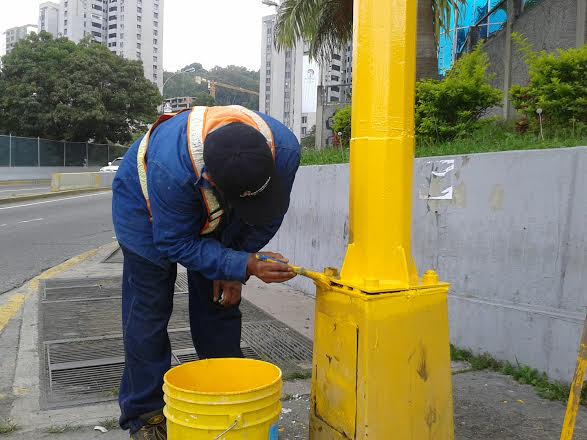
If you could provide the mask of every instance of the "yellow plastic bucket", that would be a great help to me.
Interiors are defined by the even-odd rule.
[[[168,440],[193,440],[206,439],[241,440],[277,440],[278,436],[277,422],[281,411],[282,372],[278,367],[269,363],[250,359],[223,358],[197,361],[188,363],[172,368],[165,374],[163,390],[165,403],[164,413],[167,419]]]

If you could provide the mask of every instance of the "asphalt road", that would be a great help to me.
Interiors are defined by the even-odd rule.
[[[40,273],[74,256],[112,241],[114,236],[111,218],[111,192],[102,192],[62,198],[23,202],[0,206],[0,294],[19,286]]]
[[[50,184],[48,183],[32,184],[34,183],[28,183],[26,184],[20,184],[0,185],[0,198],[5,198],[22,195],[38,193],[49,192],[50,190]]]

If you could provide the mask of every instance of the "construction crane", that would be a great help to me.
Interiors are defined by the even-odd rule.
[[[196,83],[200,84],[205,81],[208,85],[208,89],[212,97],[216,100],[216,93],[218,87],[249,94],[259,96],[259,92],[228,84],[212,80],[209,80],[199,76],[196,76],[195,79]]]

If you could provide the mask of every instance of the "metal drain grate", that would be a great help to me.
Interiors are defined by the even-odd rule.
[[[120,319],[120,279],[104,280],[53,280],[41,286],[43,294],[41,298],[39,317],[41,343],[44,350],[43,358],[45,367],[41,375],[43,389],[42,404],[44,408],[54,408],[115,399],[124,365],[124,355]],[[270,361],[281,367],[285,374],[311,368],[312,342],[251,303],[244,299],[240,307],[243,314],[242,339],[242,350],[245,357]],[[199,359],[194,349],[189,328],[188,295],[175,295],[174,300],[174,310],[169,327],[169,334],[173,352],[172,365]],[[178,286],[187,285],[187,274],[178,274]]]
[[[187,272],[181,272],[177,274],[177,276],[175,284],[175,292],[178,293],[187,293],[188,291],[188,281]]]

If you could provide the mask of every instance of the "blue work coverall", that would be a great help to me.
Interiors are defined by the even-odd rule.
[[[199,235],[206,219],[206,212],[199,187],[210,183],[203,179],[196,179],[187,147],[187,123],[189,112],[183,112],[158,126],[151,135],[147,158],[147,176],[152,222],[140,186],[137,168],[138,141],[127,151],[113,184],[113,219],[116,235],[124,254],[122,316],[125,357],[125,367],[119,395],[122,428],[135,432],[144,424],[138,417],[164,407],[162,387],[164,373],[170,368],[171,350],[167,327],[172,311],[177,262],[188,269],[190,329],[194,345],[200,358],[221,357],[240,357],[241,315],[239,307],[225,308],[212,302],[212,280],[237,280],[245,283],[248,254],[262,249],[275,234],[283,221],[283,216],[267,226],[249,226],[240,221],[230,209],[224,216],[222,226],[211,235]],[[294,134],[285,126],[269,116],[259,113],[269,126],[274,136],[276,169],[289,196],[300,161],[300,146]]]

